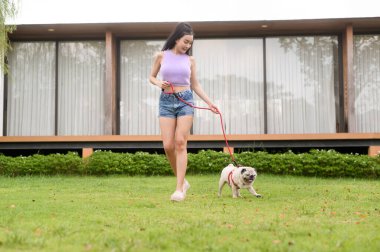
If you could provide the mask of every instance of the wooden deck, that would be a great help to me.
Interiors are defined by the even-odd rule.
[[[161,135],[102,135],[100,136],[6,136],[0,137],[0,144],[5,143],[38,142],[150,142],[161,141]],[[335,133],[331,134],[255,134],[233,135],[227,135],[227,139],[230,141],[294,141],[301,140],[305,141],[310,140],[380,140],[380,133]],[[189,135],[189,141],[224,141],[223,135]]]
[[[8,136],[0,137],[0,150],[15,150],[26,149],[30,150],[53,149],[82,150],[82,155],[86,156],[91,154],[94,149],[162,149],[161,136],[157,135],[104,135],[100,136]],[[353,147],[368,148],[368,155],[377,155],[380,151],[380,133],[338,133],[334,134],[259,134],[237,135],[227,135],[228,142],[232,148],[245,148],[254,149],[277,148],[336,148]],[[226,146],[223,135],[191,135],[189,138],[188,147],[196,149],[206,149],[210,148],[217,149],[222,149]]]

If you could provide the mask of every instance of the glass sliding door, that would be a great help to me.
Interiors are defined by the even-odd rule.
[[[153,62],[154,54],[160,51],[165,41],[128,40],[120,42],[120,130],[120,135],[156,135],[160,134],[158,115],[158,103],[161,90],[157,87],[149,83],[149,76]]]
[[[7,136],[32,136],[55,135],[55,69],[56,65],[55,42],[14,42],[8,57],[9,66],[7,104]]]
[[[193,52],[197,66],[197,76],[200,83],[213,102],[217,105],[222,113],[227,134],[249,134],[264,133],[264,93],[263,70],[263,39],[198,39],[194,41]],[[193,130],[193,134],[220,134],[222,133],[218,114],[216,115],[209,111],[201,110],[196,110],[195,114]],[[200,98],[195,95],[197,106],[207,106]]]
[[[368,132],[380,132],[380,53],[380,35],[359,35],[354,37],[354,87],[348,90],[353,90],[353,93],[348,93],[353,97],[350,109],[353,113],[349,119],[349,132],[359,132],[363,133]]]
[[[335,133],[337,121],[336,116],[336,104],[338,95],[335,92],[335,88],[338,84],[336,61],[337,49],[337,38],[328,36],[318,36],[314,37],[292,37],[266,38],[266,63],[267,85],[267,122],[269,134],[300,133]]]
[[[105,42],[101,41],[82,41],[80,42],[60,42],[58,49],[58,135],[102,135],[105,131],[105,99],[104,95],[105,79]]]

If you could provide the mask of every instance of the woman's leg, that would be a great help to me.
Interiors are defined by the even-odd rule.
[[[166,156],[174,173],[174,175],[177,175],[176,163],[175,142],[176,119],[167,117],[160,117],[159,120],[160,124],[161,134],[163,142],[163,146],[165,151]]]
[[[177,182],[176,191],[183,191],[183,184],[186,173],[187,165],[187,142],[190,131],[193,121],[193,116],[181,116],[177,118],[177,122],[174,139],[175,139],[175,146],[176,166],[176,170]]]

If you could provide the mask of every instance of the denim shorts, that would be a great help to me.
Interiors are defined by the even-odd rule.
[[[165,94],[163,91],[160,96],[159,103],[159,117],[163,117],[176,118],[182,116],[190,115],[193,116],[194,114],[194,108],[184,103],[178,99],[172,94]],[[176,93],[176,95],[187,102],[191,104],[194,104],[193,98],[193,94],[191,90],[187,90],[180,92]]]

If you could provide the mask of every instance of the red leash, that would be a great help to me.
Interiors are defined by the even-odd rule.
[[[227,147],[231,158],[235,166],[239,166],[236,161],[229,145],[228,142],[225,131],[224,126],[222,115],[218,108],[217,113],[220,118],[221,126],[223,134],[225,141]],[[165,92],[164,90],[162,91],[166,94],[173,94],[177,99],[191,107],[198,109],[208,110],[213,111],[209,108],[205,107],[198,107],[184,100],[180,97],[174,92],[174,88],[172,84],[173,83],[169,83],[172,91],[170,92]]]

